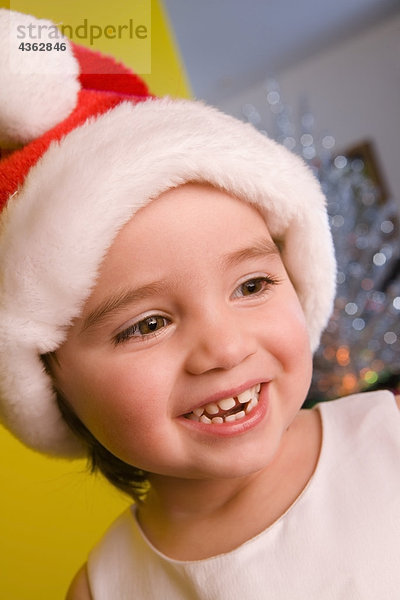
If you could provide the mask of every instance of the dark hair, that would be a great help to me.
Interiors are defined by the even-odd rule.
[[[91,473],[100,471],[110,483],[119,489],[133,497],[137,501],[143,501],[149,489],[150,485],[147,476],[147,472],[130,465],[119,459],[103,446],[93,435],[76,415],[67,402],[58,391],[56,394],[57,404],[65,421],[71,430],[83,443],[86,449]]]

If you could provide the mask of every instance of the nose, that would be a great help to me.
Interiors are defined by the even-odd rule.
[[[256,341],[254,333],[251,333],[249,325],[243,315],[239,318],[235,315],[215,311],[211,314],[202,313],[201,317],[197,319],[191,330],[187,332],[189,341],[189,350],[186,357],[186,370],[192,374],[198,375],[215,369],[226,370],[234,368],[256,352]]]

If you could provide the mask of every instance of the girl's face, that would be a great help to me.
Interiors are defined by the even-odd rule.
[[[103,262],[97,284],[79,319],[74,324],[65,343],[57,352],[58,364],[55,374],[58,387],[78,416],[99,441],[123,461],[156,474],[185,478],[218,478],[242,476],[261,470],[273,460],[285,438],[285,433],[304,401],[311,378],[311,356],[304,316],[299,301],[263,219],[252,206],[206,185],[188,184],[165,193],[138,212],[120,232]]]

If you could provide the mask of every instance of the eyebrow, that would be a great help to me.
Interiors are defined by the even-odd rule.
[[[163,281],[156,281],[136,289],[124,291],[110,297],[103,302],[92,311],[89,314],[84,320],[81,329],[81,333],[96,326],[98,326],[105,321],[108,316],[117,312],[127,306],[134,303],[165,291],[167,284]]]
[[[263,239],[256,240],[251,246],[247,246],[227,254],[222,257],[222,265],[225,267],[232,267],[246,260],[257,258],[274,257],[280,257],[280,252],[278,247],[272,240],[261,238]]]

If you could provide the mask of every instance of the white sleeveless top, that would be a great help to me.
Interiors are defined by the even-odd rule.
[[[317,467],[308,485],[286,513],[259,535],[228,553],[197,561],[179,561],[170,559],[156,550],[145,538],[136,522],[133,509],[129,509],[120,516],[91,553],[88,562],[89,583],[94,600],[391,600],[400,599],[400,413],[391,392],[382,391],[356,395],[319,405],[323,428],[323,443]]]

